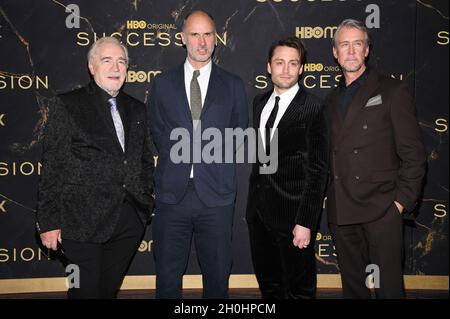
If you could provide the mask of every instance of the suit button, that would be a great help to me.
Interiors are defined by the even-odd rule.
[[[125,165],[127,165],[127,160],[124,160],[123,163]]]
[[[339,176],[335,175],[334,178],[335,180],[339,179]]]
[[[355,176],[355,179],[358,180],[360,179],[360,176]]]
[[[354,154],[358,154],[358,149],[354,149],[353,152]]]
[[[366,124],[364,124],[363,127],[364,130],[367,130],[368,129],[368,125]]]
[[[121,186],[124,188],[126,188],[126,185],[124,184]]]

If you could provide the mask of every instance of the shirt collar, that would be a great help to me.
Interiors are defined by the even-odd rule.
[[[280,97],[280,103],[282,103],[284,104],[285,102],[289,104],[294,98],[300,88],[299,84],[297,83],[292,87],[288,89],[288,90],[283,93],[279,95],[276,94],[275,90],[273,90],[273,92],[270,98],[274,100],[276,96],[278,96]]]
[[[211,71],[212,67],[212,60],[210,60],[207,64],[202,67],[203,68],[198,69],[200,72],[200,76],[208,74]],[[188,72],[186,73],[192,75],[195,69],[190,63],[188,60],[188,58],[186,58],[184,65],[185,72]]]
[[[98,96],[105,105],[110,105],[107,103],[109,99],[113,98],[112,96],[100,87],[97,84],[94,80],[92,80],[91,85],[94,90],[95,93],[94,94]],[[117,96],[114,98],[118,99],[121,94],[121,90],[119,90],[119,92]]]
[[[339,82],[339,86],[341,89],[345,89],[352,86],[358,86],[358,87],[362,86],[362,85],[367,77],[368,74],[370,70],[370,66],[366,66],[366,68],[364,72],[348,86],[346,86],[345,82],[345,78],[342,74],[340,81]]]

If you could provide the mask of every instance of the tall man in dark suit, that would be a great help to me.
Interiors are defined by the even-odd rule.
[[[156,210],[153,227],[154,251],[156,266],[156,298],[182,298],[182,280],[188,261],[192,237],[194,236],[197,254],[203,276],[203,297],[208,298],[228,298],[228,284],[232,256],[231,237],[234,205],[236,193],[235,164],[221,161],[207,161],[199,156],[196,150],[200,149],[209,141],[202,141],[197,137],[208,129],[218,130],[223,138],[226,128],[245,128],[248,121],[248,109],[244,85],[241,79],[215,65],[211,60],[215,45],[215,27],[212,17],[201,11],[194,11],[184,19],[182,38],[187,50],[187,58],[184,63],[162,74],[155,79],[149,97],[149,106],[151,129],[159,155],[155,176]],[[185,147],[181,153],[188,159],[181,162],[175,159],[173,150],[182,143]],[[182,131],[188,133],[187,141],[179,140],[176,136]]]
[[[253,126],[260,134],[265,153],[269,153],[268,149],[274,151],[273,143],[278,143],[278,168],[274,174],[262,174],[260,161],[253,165],[249,189],[247,215],[253,264],[263,298],[287,299],[314,298],[316,290],[316,272],[314,244],[325,188],[327,172],[327,140],[326,125],[321,102],[298,84],[299,78],[302,73],[306,52],[303,45],[299,39],[293,37],[278,41],[270,48],[267,69],[273,83],[274,89],[255,97],[253,104]],[[278,135],[274,134],[276,128]]]
[[[79,267],[79,287],[72,287],[68,293],[69,298],[115,298],[123,278],[143,236],[144,226],[150,218],[153,204],[153,155],[150,150],[145,105],[121,91],[126,75],[128,60],[127,49],[116,38],[106,37],[94,43],[88,54],[88,64],[93,80],[88,86],[58,96],[55,103],[51,106],[43,144],[43,170],[39,186],[37,225],[43,245],[56,251],[59,242],[69,262]]]
[[[406,211],[411,212],[414,208],[420,192],[425,171],[426,158],[415,113],[413,101],[406,88],[401,82],[382,76],[365,65],[365,60],[369,53],[369,38],[366,27],[359,21],[349,19],[342,22],[335,33],[333,41],[333,53],[344,73],[338,86],[327,98],[327,118],[330,124],[331,145],[330,154],[331,175],[328,190],[328,220],[337,252],[338,261],[341,272],[344,298],[370,298],[368,274],[373,271],[376,296],[380,298],[400,298],[404,296],[402,268],[403,232],[402,214]]]

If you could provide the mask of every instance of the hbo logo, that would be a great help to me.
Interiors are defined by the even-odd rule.
[[[127,29],[145,29],[147,27],[147,23],[145,21],[141,20],[140,21],[136,20],[128,20],[127,23]]]
[[[140,82],[138,83],[150,82],[156,75],[161,73],[161,71],[151,71],[147,72],[141,71],[128,71],[127,76],[127,82]]]
[[[308,63],[304,65],[304,71],[307,72],[318,72],[323,71],[324,67],[323,64],[319,63],[316,64],[312,63]]]

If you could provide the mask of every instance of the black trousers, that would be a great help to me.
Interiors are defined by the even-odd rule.
[[[363,224],[347,225],[341,226],[329,224],[337,253],[337,257],[341,274],[344,298],[371,298],[371,293],[366,284],[367,276],[372,272],[375,279],[372,284],[380,284],[374,287],[376,298],[393,299],[404,298],[403,270],[403,218],[393,203],[384,216],[376,221]]]
[[[96,243],[80,242],[63,238],[62,243],[63,250],[68,262],[79,267],[80,280],[79,281],[79,288],[69,288],[68,293],[68,299],[93,298],[115,298],[132,259],[136,252],[141,242],[144,232],[144,226],[139,218],[135,209],[131,204],[126,201],[119,208],[121,212],[117,225],[110,239],[104,243]]]
[[[173,205],[157,202],[156,213],[152,221],[154,253],[156,272],[156,298],[174,299],[182,297],[182,279],[187,267],[190,252],[192,236],[195,238],[196,251],[202,274],[203,286],[203,298],[228,298],[228,284],[232,260],[232,226],[234,205],[219,207],[208,207],[203,204],[196,193],[194,185],[190,182],[184,198],[177,204]]]
[[[254,217],[248,224],[252,259],[255,273],[263,299],[315,299],[317,279],[316,272],[315,253],[314,248],[316,236],[316,232],[311,232],[311,238],[310,243],[307,248],[300,249],[293,245],[293,234],[283,233],[274,230],[269,226],[264,224],[259,217]]]

